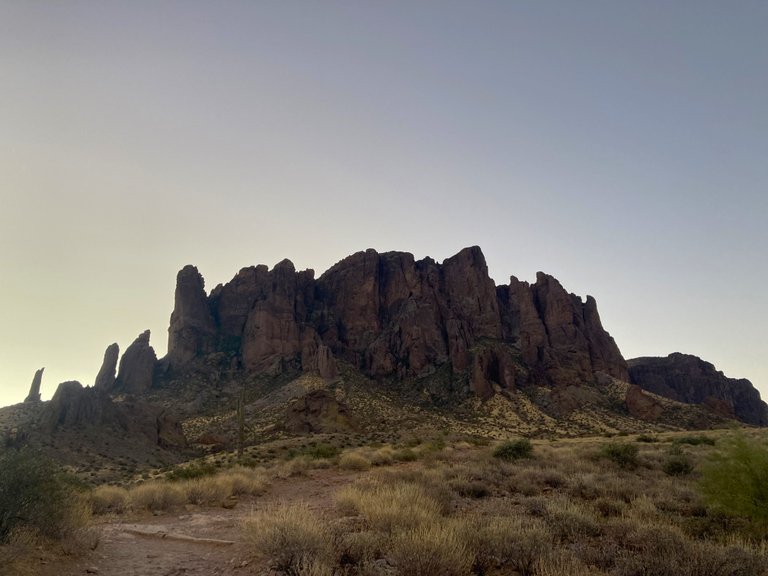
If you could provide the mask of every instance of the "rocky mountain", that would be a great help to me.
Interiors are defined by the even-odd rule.
[[[728,378],[711,364],[693,355],[674,353],[666,357],[646,357],[631,359],[628,363],[631,382],[655,394],[686,403],[701,404],[724,416],[738,419],[744,422],[761,426],[768,426],[768,405],[761,400],[759,393],[749,380]]]
[[[628,369],[614,340],[602,327],[594,298],[584,301],[566,291],[555,278],[539,272],[533,286],[512,277],[509,285],[495,286],[480,248],[471,246],[440,264],[429,258],[416,261],[410,253],[365,251],[343,259],[316,280],[312,270],[297,271],[288,259],[269,270],[265,265],[243,269],[229,282],[206,295],[203,277],[190,265],[179,272],[169,334],[169,348],[163,364],[167,373],[180,376],[211,354],[226,354],[232,366],[245,371],[278,374],[289,368],[318,373],[328,380],[336,377],[338,362],[345,362],[371,378],[419,379],[446,367],[454,377],[483,399],[525,383],[552,386],[591,382],[597,370],[626,381]]]
[[[439,263],[430,258],[417,260],[409,253],[364,251],[343,259],[317,278],[312,270],[297,271],[288,259],[273,266],[243,267],[231,281],[206,292],[203,275],[191,264],[178,272],[167,354],[159,360],[146,330],[121,355],[117,343],[108,346],[92,388],[72,381],[61,384],[51,402],[38,402],[42,369],[35,376],[26,403],[0,410],[0,435],[8,446],[35,440],[58,454],[69,451],[68,463],[75,465],[89,451],[92,467],[119,452],[124,460],[137,466],[172,461],[191,445],[193,450],[223,449],[301,433],[348,433],[391,442],[422,427],[475,435],[572,435],[712,427],[734,418],[756,425],[768,425],[766,406],[748,381],[729,379],[698,358],[682,355],[625,361],[615,341],[603,327],[594,298],[572,295],[552,276],[539,272],[533,284],[511,277],[507,284],[495,286],[480,248],[472,246]]]

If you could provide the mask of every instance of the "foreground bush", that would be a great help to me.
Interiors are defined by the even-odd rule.
[[[58,539],[82,522],[82,507],[76,488],[76,480],[52,462],[34,451],[23,449],[18,451],[12,450],[0,456],[0,544],[8,542],[14,531],[23,530],[35,532],[47,537]]]
[[[603,446],[599,454],[601,457],[606,458],[614,462],[622,469],[633,469],[637,467],[638,463],[638,456],[639,450],[636,444],[620,443],[611,442]]]
[[[524,438],[512,441],[507,441],[501,444],[493,451],[493,457],[508,461],[524,458],[528,458],[532,456],[533,448],[530,440]]]
[[[749,519],[762,531],[768,530],[768,446],[762,441],[748,439],[742,435],[738,435],[720,452],[712,456],[709,462],[702,467],[701,490],[707,502],[714,507],[731,516],[741,516]]]

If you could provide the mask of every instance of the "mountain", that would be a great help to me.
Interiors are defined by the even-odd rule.
[[[722,426],[734,417],[753,424],[766,425],[765,405],[749,382],[729,380],[701,360],[636,359],[627,364],[612,336],[603,328],[594,298],[570,295],[554,277],[539,272],[533,285],[511,276],[508,284],[495,286],[480,248],[471,246],[440,263],[401,252],[361,251],[342,260],[316,279],[313,270],[298,271],[288,259],[270,269],[263,265],[241,269],[231,281],[206,292],[204,279],[195,266],[185,266],[177,276],[167,355],[158,359],[146,330],[121,354],[116,343],[106,348],[103,364],[91,388],[76,382],[62,383],[51,402],[39,402],[40,369],[23,404],[0,410],[0,432],[9,446],[35,442],[74,466],[86,459],[90,470],[105,468],[118,455],[124,466],[166,465],[189,453],[223,449],[302,433],[341,434],[392,443],[427,430],[495,437],[513,435],[566,436]]]
[[[650,392],[675,400],[686,403],[706,405],[725,416],[738,419],[746,423],[761,426],[768,426],[768,405],[760,399],[760,395],[749,380],[728,378],[711,364],[693,355],[674,353],[666,357],[645,357],[632,359],[628,361],[631,382]]]

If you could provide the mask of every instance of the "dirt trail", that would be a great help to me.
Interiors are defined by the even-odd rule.
[[[270,573],[265,566],[255,565],[249,561],[249,551],[241,539],[241,524],[253,511],[277,502],[306,501],[312,507],[325,511],[332,506],[334,493],[357,476],[352,473],[341,473],[337,470],[313,470],[308,475],[281,480],[277,478],[268,492],[260,497],[241,499],[233,509],[191,507],[187,510],[155,516],[150,515],[112,518],[94,525],[100,536],[99,544],[95,550],[74,564],[56,571],[59,576],[86,576],[91,573],[100,576],[245,576]]]

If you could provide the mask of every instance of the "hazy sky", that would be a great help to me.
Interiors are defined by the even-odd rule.
[[[768,33],[768,3],[763,0],[423,1],[145,1],[0,1],[0,405],[23,401],[36,368],[46,366],[42,398],[49,398],[62,380],[92,383],[107,345],[117,340],[123,350],[147,327],[159,356],[165,354],[176,272],[188,262],[198,266],[209,290],[247,265],[291,259],[299,269],[313,267],[318,275],[345,256],[362,249],[402,250],[442,260],[468,245],[481,245],[496,283],[507,283],[510,274],[532,282],[538,269],[556,276],[571,293],[596,296],[603,321],[626,357],[684,352],[699,355],[733,377],[747,377],[768,397]]]

